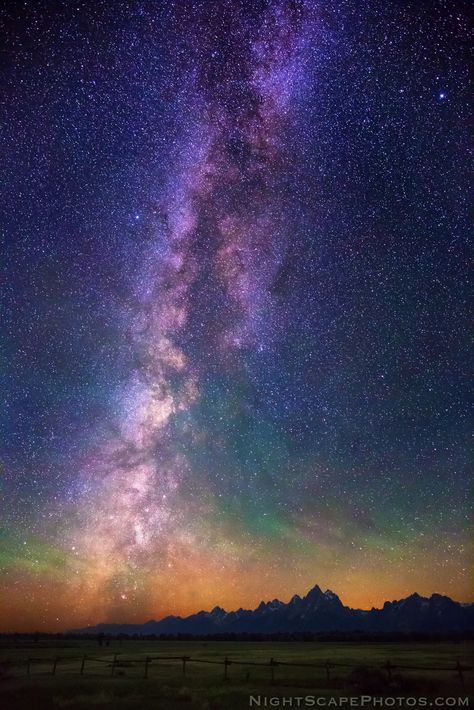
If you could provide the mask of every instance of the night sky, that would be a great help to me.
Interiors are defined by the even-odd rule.
[[[3,12],[2,184],[1,550],[2,628],[59,630],[101,621],[143,621],[170,613],[186,614],[218,604],[229,610],[304,593],[315,584],[336,591],[346,604],[366,608],[413,593],[444,593],[464,602],[472,598],[468,580],[468,254],[467,4],[453,0],[201,0],[31,1],[6,3]]]

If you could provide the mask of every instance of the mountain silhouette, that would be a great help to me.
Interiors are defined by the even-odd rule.
[[[385,603],[381,609],[373,608],[369,611],[351,608],[344,605],[336,594],[330,590],[323,592],[317,584],[303,598],[295,594],[287,604],[279,600],[263,601],[253,610],[240,609],[229,612],[218,606],[209,611],[201,611],[188,617],[168,616],[158,621],[151,620],[143,624],[103,624],[74,630],[73,633],[142,634],[190,634],[201,635],[225,633],[256,633],[260,634],[307,632],[345,632],[352,631],[386,633],[405,633],[462,632],[474,630],[474,604],[464,604],[454,601],[450,597],[434,594],[428,598],[415,593],[404,599]]]

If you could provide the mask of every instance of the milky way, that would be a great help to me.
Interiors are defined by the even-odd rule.
[[[336,589],[352,605],[367,606],[411,592],[443,592],[467,600],[467,310],[466,9],[461,3],[395,4],[290,0],[223,2],[38,4],[6,11],[3,20],[8,38],[6,170],[9,211],[5,218],[6,260],[5,429],[2,463],[5,509],[4,577],[9,628],[60,628],[103,620],[141,620],[220,604],[232,608],[303,591],[317,582]]]

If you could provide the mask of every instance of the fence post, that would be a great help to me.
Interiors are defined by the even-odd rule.
[[[224,660],[224,679],[227,680],[228,680],[228,669],[229,661],[227,655]]]
[[[116,661],[117,663],[117,653],[115,653],[114,656],[112,664],[111,673],[112,678],[114,676]]]
[[[329,683],[330,679],[330,669],[331,665],[329,661],[327,661],[325,665],[326,669],[326,674],[327,680]]]
[[[182,669],[183,677],[186,677],[186,665],[187,657],[183,657],[182,660]]]
[[[388,676],[388,681],[391,682],[392,678],[392,667],[393,667],[389,659],[388,661],[387,659],[386,668]]]
[[[148,678],[148,671],[149,661],[149,657],[147,656],[145,660],[145,667],[144,674],[144,678]]]
[[[464,682],[463,669],[461,664],[459,658],[457,660],[456,667],[462,687],[464,688]]]
[[[52,674],[53,675],[57,674],[56,673],[56,669],[59,658],[57,657],[56,656],[53,663]]]
[[[26,669],[27,675],[30,675],[30,666],[31,660],[29,657],[27,660],[27,671]]]
[[[275,676],[274,677],[275,669],[275,663],[273,658],[270,659],[271,675],[271,682],[272,686],[274,684]]]
[[[85,664],[86,660],[86,654],[84,654],[82,660],[80,672],[80,675],[83,675],[84,673]]]

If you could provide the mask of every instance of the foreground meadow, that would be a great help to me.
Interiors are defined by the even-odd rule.
[[[79,710],[98,707],[168,710],[230,710],[249,707],[249,695],[283,696],[314,695],[318,696],[373,695],[463,697],[473,692],[473,672],[465,668],[472,665],[472,643],[338,642],[277,642],[151,641],[126,639],[121,642],[112,640],[108,646],[89,641],[62,640],[55,642],[4,643],[0,650],[0,706],[6,710],[31,707],[35,709],[72,708]],[[278,664],[280,662],[309,664],[305,668]],[[191,657],[183,665],[181,657]],[[226,667],[223,662],[226,657],[230,663]],[[180,658],[164,660],[165,656]],[[459,661],[461,672],[455,667]]]

